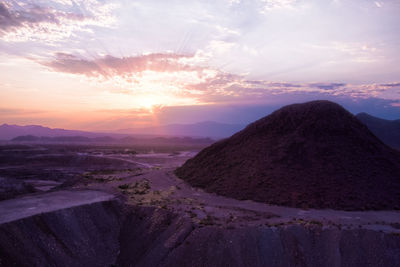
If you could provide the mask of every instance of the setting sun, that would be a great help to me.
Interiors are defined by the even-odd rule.
[[[275,266],[400,266],[400,0],[58,0],[0,0],[0,266],[216,266],[248,267]]]
[[[272,1],[268,0],[242,1],[216,1],[213,5],[194,1],[188,1],[185,9],[180,3],[101,1],[43,1],[23,0],[20,4],[10,1],[0,2],[0,16],[5,16],[0,29],[0,117],[4,123],[41,124],[57,127],[77,127],[88,130],[110,130],[144,124],[143,117],[162,118],[162,124],[175,123],[193,123],[211,120],[227,123],[248,123],[275,107],[302,100],[327,99],[339,102],[353,112],[363,111],[367,108],[372,114],[394,119],[399,112],[399,61],[397,28],[399,5],[392,1],[367,1],[353,0],[355,4],[339,1]],[[83,119],[71,114],[86,114]]]

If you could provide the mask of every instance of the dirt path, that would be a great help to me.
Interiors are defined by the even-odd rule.
[[[246,200],[238,200],[221,196],[198,189],[190,186],[173,174],[173,169],[149,173],[146,177],[150,182],[151,186],[156,190],[163,191],[170,191],[168,198],[172,204],[172,208],[178,211],[187,213],[200,219],[200,220],[210,216],[214,218],[222,224],[230,223],[236,226],[251,225],[256,226],[264,224],[271,225],[278,225],[294,223],[309,224],[320,224],[328,227],[361,228],[400,233],[400,211],[352,211],[332,210],[328,209],[322,210],[310,209],[304,210],[304,209],[270,205],[263,203]]]
[[[152,165],[160,167],[151,169],[143,169],[141,175],[124,176],[124,178],[106,183],[91,184],[89,188],[108,191],[112,188],[126,196],[128,202],[134,205],[155,206],[161,208],[166,208],[190,217],[199,222],[205,221],[207,223],[213,223],[217,225],[238,227],[248,225],[252,226],[267,225],[282,225],[295,223],[302,224],[315,224],[346,229],[357,228],[371,229],[390,232],[400,232],[400,211],[353,211],[304,209],[270,205],[246,200],[242,201],[217,195],[212,193],[208,193],[200,189],[191,187],[173,174],[175,168],[189,158],[190,153],[182,157],[161,154],[152,156],[140,155],[135,158],[146,164],[151,159]]]
[[[196,155],[198,152],[187,151],[183,151],[177,154],[165,153],[159,153],[137,154],[132,157],[127,158],[120,155],[90,155],[93,157],[98,157],[102,158],[115,159],[135,164],[141,167],[149,169],[156,167],[164,167],[179,166],[185,162],[188,159]]]
[[[136,173],[122,170],[111,173],[94,175],[89,183],[85,185],[77,185],[82,190],[74,191],[59,191],[23,197],[0,202],[0,223],[15,220],[43,212],[47,212],[70,207],[112,199],[116,193],[124,195],[128,204],[154,207],[168,209],[191,218],[198,223],[213,224],[223,227],[234,227],[267,225],[272,226],[291,224],[322,225],[326,227],[334,227],[348,229],[357,228],[372,229],[377,231],[394,232],[400,233],[400,211],[351,211],[302,209],[270,205],[247,200],[243,201],[211,194],[190,186],[173,174],[173,170],[193,155],[189,152],[176,155],[167,154],[145,155],[137,155],[132,159],[120,158],[112,156],[104,156],[110,158],[115,158],[136,164],[141,167]]]
[[[111,159],[115,159],[131,163],[138,165],[141,167],[147,168],[151,168],[154,166],[152,165],[147,163],[141,162],[138,161],[125,158],[116,156],[98,155],[91,155],[91,157],[104,158]]]

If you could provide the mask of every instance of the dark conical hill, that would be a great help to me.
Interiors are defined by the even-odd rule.
[[[273,204],[297,207],[358,210],[369,209],[400,209],[400,154],[385,145],[379,140],[354,116],[339,105],[328,101],[314,101],[302,104],[295,104],[284,107],[253,123],[231,137],[209,146],[176,170],[176,175],[194,186],[203,188],[207,191],[240,199],[248,199]]]

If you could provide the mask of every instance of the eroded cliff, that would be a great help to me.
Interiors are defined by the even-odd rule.
[[[194,223],[188,216],[175,214],[163,208],[128,206],[115,199],[40,214],[0,224],[0,266],[7,266],[400,266],[400,236],[394,233],[364,229],[341,229],[315,224],[297,224],[226,227],[222,225],[207,225]]]

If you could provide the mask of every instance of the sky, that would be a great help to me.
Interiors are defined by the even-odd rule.
[[[262,117],[284,105],[319,99],[326,99],[338,102],[353,113],[364,112],[387,119],[400,119],[400,0],[214,0],[210,1],[178,0],[116,0],[36,0],[0,1],[0,123],[26,125],[37,124],[60,128],[105,131],[175,123],[194,123],[204,121],[245,124]]]

